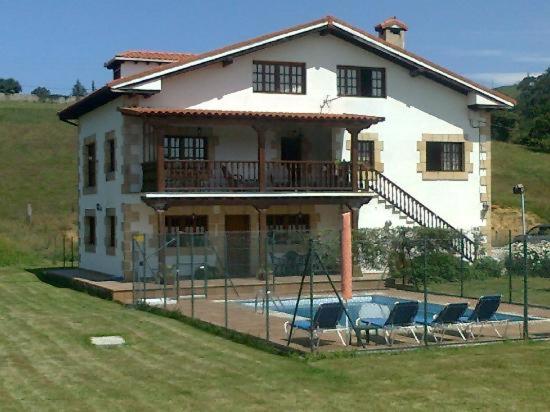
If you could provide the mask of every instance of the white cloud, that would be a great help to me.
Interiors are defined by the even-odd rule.
[[[497,87],[505,85],[511,85],[517,83],[527,76],[527,75],[536,76],[540,75],[541,73],[512,72],[511,72],[487,72],[483,73],[473,73],[468,75],[468,77],[481,83],[489,87]]]
[[[465,57],[502,57],[505,53],[503,50],[497,49],[449,49],[448,52],[451,55]]]
[[[550,64],[550,56],[542,56],[530,55],[526,55],[524,56],[518,56],[514,57],[514,61],[519,62],[529,63],[546,64]]]

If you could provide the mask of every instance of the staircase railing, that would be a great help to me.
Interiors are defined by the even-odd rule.
[[[456,232],[457,236],[452,242],[454,249],[468,260],[473,261],[476,259],[478,251],[477,245],[473,240],[469,238],[407,192],[380,172],[372,169],[368,170],[363,170],[362,173],[367,173],[368,188],[376,193],[389,203],[421,226],[432,228],[448,229]]]

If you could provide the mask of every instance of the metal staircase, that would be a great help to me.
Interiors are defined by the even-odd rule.
[[[366,171],[368,188],[377,194],[390,204],[415,222],[424,227],[446,229],[454,231],[457,235],[455,240],[453,240],[453,246],[457,253],[461,253],[463,257],[472,263],[476,258],[478,249],[475,242],[450,224],[395,183],[380,172],[371,169]]]

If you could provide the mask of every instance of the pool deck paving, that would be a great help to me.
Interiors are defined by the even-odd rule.
[[[267,338],[266,327],[269,323],[269,340],[278,345],[286,345],[287,339],[284,329],[284,323],[291,319],[291,315],[281,313],[271,309],[269,319],[267,319],[259,301],[257,312],[253,307],[246,307],[236,301],[229,300],[227,304],[227,328],[263,339]],[[364,348],[357,344],[357,339],[353,336],[351,346],[343,346],[335,332],[328,332],[321,335],[319,351],[352,350],[363,349],[369,350],[382,349],[401,349],[420,346],[411,335],[404,330],[396,332],[393,345],[387,345],[381,334],[377,336],[371,331],[369,344],[366,343],[363,335]],[[225,327],[225,305],[223,300],[215,299],[194,299],[194,313],[192,313],[192,303],[190,299],[182,299],[177,304],[167,305],[167,309],[179,311],[184,314],[218,326]],[[550,309],[530,308],[528,316],[546,318],[544,321],[533,320],[529,322],[530,333],[532,337],[545,338],[550,338]],[[483,329],[481,335],[477,336],[479,327],[474,328],[475,340],[469,339],[465,343],[456,331],[448,330],[442,344],[455,344],[484,342],[500,340],[493,328],[487,325]],[[497,323],[497,329],[509,339],[520,339],[522,335],[522,322]],[[393,289],[387,289],[367,292],[369,293],[408,299],[420,300],[422,305],[423,294],[419,293]],[[308,333],[300,330],[296,332],[292,339],[290,347],[298,351],[309,352],[310,348]],[[470,308],[474,307],[478,300],[437,295],[429,295],[428,299],[429,303],[443,304],[455,302],[468,302]],[[502,303],[498,312],[518,315],[522,315],[524,306]],[[415,331],[422,344],[423,327],[419,326]],[[435,343],[430,333],[428,339],[431,346]],[[242,299],[254,299],[254,296],[241,296]]]

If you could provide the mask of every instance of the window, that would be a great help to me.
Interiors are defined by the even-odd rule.
[[[206,138],[200,137],[169,136],[168,136],[164,136],[164,155],[165,159],[170,160],[180,159],[183,160],[207,160],[207,142]]]
[[[285,63],[263,62],[254,61],[253,66],[253,92],[273,93],[294,94],[305,94],[305,63]]]
[[[107,181],[113,180],[115,179],[116,165],[116,150],[115,135],[113,130],[105,134],[104,157],[104,168],[105,176]]]
[[[206,235],[208,230],[208,217],[205,215],[184,215],[180,216],[165,216],[165,222],[167,237],[168,246],[173,247],[177,246],[176,236],[180,232],[180,245],[183,246],[205,246],[207,243]]]
[[[372,68],[343,66],[337,66],[337,80],[338,96],[386,97],[385,68]]]
[[[358,161],[366,165],[371,169],[374,169],[375,160],[374,159],[374,141],[361,140],[357,142],[358,144]]]
[[[464,171],[464,143],[456,142],[426,142],[426,171]]]
[[[303,241],[301,234],[310,230],[310,222],[309,215],[297,214],[289,214],[287,215],[267,215],[266,217],[268,233],[268,239],[275,244],[295,244]]]
[[[115,255],[116,251],[116,208],[106,208],[105,225],[105,241],[106,253],[109,255]]]
[[[85,163],[86,168],[85,179],[85,187],[96,187],[96,145],[94,141],[93,143],[89,143],[85,145],[85,158],[86,156]]]
[[[85,250],[88,252],[95,252],[96,240],[96,218],[94,214],[92,214],[96,212],[92,210],[87,210],[84,219],[84,238]]]

